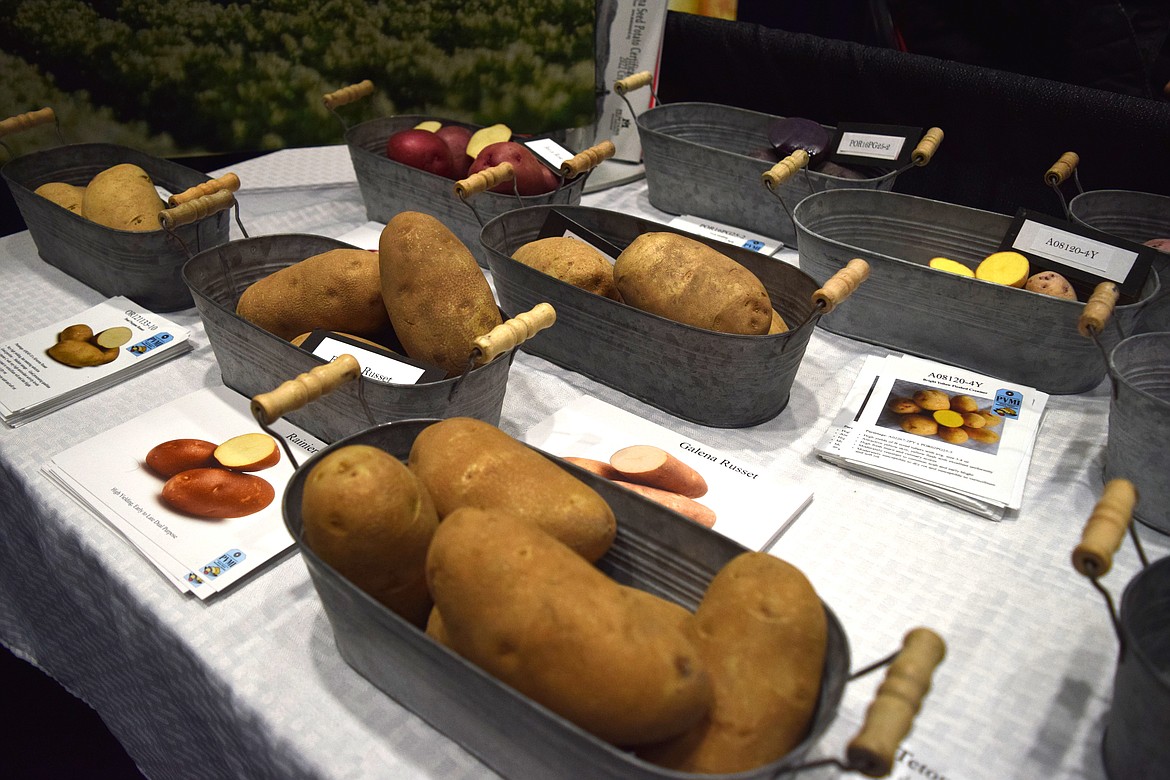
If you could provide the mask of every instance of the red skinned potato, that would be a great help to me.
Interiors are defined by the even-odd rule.
[[[1154,238],[1144,242],[1144,246],[1149,246],[1154,248],[1161,252],[1170,253],[1170,238]]]
[[[221,519],[240,517],[255,513],[268,506],[275,499],[275,491],[272,485],[264,479],[252,474],[236,472],[221,468],[194,468],[175,474],[164,484],[161,495],[162,501],[176,511],[198,517]]]
[[[511,141],[505,141],[488,145],[479,153],[469,168],[468,176],[504,162],[511,163],[514,173],[516,191],[523,196],[539,195],[551,192],[557,188],[558,180],[555,174],[537,158],[535,154],[522,144]],[[492,188],[492,192],[510,193],[513,189],[513,181],[506,181]]]
[[[453,178],[453,170],[450,150],[446,142],[433,132],[415,128],[395,132],[387,141],[386,154],[390,160],[448,178]]]
[[[213,465],[213,455],[217,445],[210,441],[188,438],[165,441],[155,446],[147,454],[145,460],[147,467],[163,478],[168,478],[186,470]]]
[[[473,159],[467,154],[467,146],[472,134],[471,130],[460,125],[445,125],[435,131],[435,135],[440,138],[447,144],[452,159],[452,178],[457,179],[466,178]]]

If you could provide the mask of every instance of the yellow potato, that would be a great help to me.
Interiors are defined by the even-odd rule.
[[[974,277],[976,273],[963,263],[943,257],[934,257],[929,262],[929,267],[938,270],[947,272],[966,277]]]
[[[142,232],[162,229],[157,215],[166,208],[149,174],[137,165],[125,163],[110,167],[96,174],[85,189],[82,207],[82,215],[93,222],[121,230]]]
[[[64,208],[80,215],[85,193],[85,187],[62,182],[48,182],[34,189],[35,194],[39,195]]]
[[[980,262],[975,271],[976,278],[1018,288],[1024,286],[1029,275],[1030,267],[1029,262],[1025,256],[1015,251],[1001,251],[993,253]]]

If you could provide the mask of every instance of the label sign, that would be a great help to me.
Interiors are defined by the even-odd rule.
[[[525,141],[524,144],[555,171],[559,171],[562,164],[575,155],[563,146],[550,138],[543,138]]]
[[[1033,267],[1032,271],[1053,270],[1067,277],[1084,299],[1100,281],[1117,282],[1121,295],[1132,301],[1138,296],[1149,274],[1155,249],[1085,226],[1020,208],[1000,248],[1017,251],[1027,256]]]
[[[1026,218],[1012,244],[1013,248],[1023,253],[1035,254],[1113,281],[1121,282],[1125,279],[1138,257],[1137,253],[1100,242],[1090,238],[1075,235],[1066,230],[1053,228]]]
[[[915,145],[922,134],[921,128],[891,125],[852,123],[840,123],[837,128],[831,147],[830,160],[844,164],[864,165],[888,168],[895,168],[908,165]]]

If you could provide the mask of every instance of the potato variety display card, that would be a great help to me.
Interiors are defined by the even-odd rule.
[[[524,437],[527,443],[615,481],[754,550],[768,550],[811,501],[813,493],[808,488],[778,479],[759,463],[726,453],[591,397],[583,397],[532,427]]]
[[[190,350],[186,329],[152,312],[143,309],[125,297],[114,297],[63,321],[44,327],[0,345],[0,416],[5,424],[15,427],[100,391]]]
[[[56,455],[41,471],[87,509],[124,536],[178,588],[204,599],[226,589],[294,545],[281,514],[281,496],[296,467],[325,444],[282,419],[270,427],[276,438],[260,428],[249,412],[249,399],[223,386],[203,389],[166,404]],[[295,457],[296,464],[286,455],[285,444]]]
[[[992,519],[1003,519],[1007,510],[1019,509],[1037,433],[1049,396],[1043,392],[964,369],[908,356],[867,357],[844,405],[818,443],[817,454],[825,460],[918,491]]]

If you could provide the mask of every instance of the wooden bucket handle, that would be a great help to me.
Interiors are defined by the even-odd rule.
[[[236,203],[232,190],[217,190],[159,212],[158,218],[161,226],[167,230],[172,230],[177,227],[193,223],[230,208]]]
[[[285,415],[297,410],[333,391],[345,383],[362,375],[360,364],[352,354],[344,353],[331,362],[313,368],[283,383],[273,390],[253,396],[250,407],[254,418],[264,427]],[[529,311],[509,319],[473,341],[472,355],[476,365],[485,364],[500,354],[519,345],[555,322],[555,311],[550,304],[541,302]]]
[[[250,407],[253,417],[262,425],[268,425],[288,413],[299,409],[311,402],[331,392],[346,382],[361,376],[361,368],[356,358],[347,352],[330,362],[313,368],[283,383],[273,390],[253,396]]]
[[[625,96],[628,92],[636,90],[649,85],[653,82],[653,73],[650,71],[641,71],[615,81],[614,86],[614,92],[620,96]]]
[[[869,275],[870,267],[866,261],[860,258],[853,258],[848,263],[825,282],[823,286],[814,292],[812,298],[814,306],[819,305],[824,307],[824,313],[828,313],[852,294]]]
[[[343,87],[337,90],[323,95],[323,103],[327,109],[332,110],[357,101],[372,94],[375,86],[371,80],[365,79],[360,82]]]
[[[862,727],[846,748],[846,758],[849,768],[871,777],[885,777],[891,771],[897,750],[902,740],[909,734],[913,721],[930,689],[933,672],[945,657],[946,647],[942,638],[930,629],[919,627],[907,632],[901,649],[888,668],[886,675],[867,711]]]
[[[209,194],[223,190],[230,192],[237,192],[240,187],[240,181],[237,175],[229,172],[220,177],[201,183],[179,193],[171,195],[168,200],[168,206],[172,208]]]
[[[761,180],[769,190],[774,191],[808,165],[811,157],[805,149],[797,149],[774,165],[768,170],[761,174]]]
[[[616,148],[611,140],[605,140],[579,153],[561,164],[560,173],[566,179],[574,178],[596,167],[602,162],[613,157],[616,153]]]
[[[1130,525],[1133,511],[1138,499],[1136,486],[1128,479],[1116,478],[1106,483],[1101,497],[1095,506],[1082,531],[1081,540],[1072,552],[1072,564],[1075,570],[1086,577],[1102,577],[1111,569],[1113,556],[1118,550]]]
[[[464,179],[456,181],[454,185],[455,194],[463,198],[489,190],[497,185],[514,179],[515,175],[513,166],[508,162],[501,162],[494,166],[482,170]]]
[[[943,130],[936,126],[928,129],[913,151],[911,157],[912,163],[920,167],[928,164],[936,152],[944,137]]]
[[[52,108],[47,107],[13,116],[0,120],[0,137],[30,129],[44,124],[53,123],[56,119],[55,114]]]
[[[1071,151],[1067,151],[1062,154],[1057,161],[1050,166],[1043,176],[1046,184],[1052,187],[1057,187],[1065,182],[1075,171],[1079,163],[1079,155]]]
[[[1112,314],[1119,298],[1119,291],[1116,284],[1112,282],[1106,281],[1098,284],[1086,303],[1078,321],[1078,330],[1082,336],[1090,337],[1102,331]]]
[[[475,365],[486,364],[502,353],[519,346],[542,330],[546,329],[555,323],[556,315],[554,307],[546,302],[541,302],[528,311],[517,315],[505,321],[487,333],[475,339],[473,343],[475,348]]]

